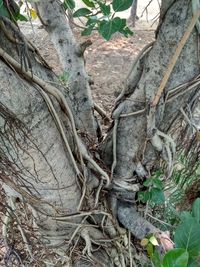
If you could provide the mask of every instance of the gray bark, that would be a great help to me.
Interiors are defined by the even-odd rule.
[[[119,122],[117,130],[117,165],[115,171],[115,176],[120,178],[133,179],[135,170],[137,171],[138,162],[141,162],[144,167],[153,164],[154,160],[152,156],[156,157],[149,141],[146,150],[144,145],[147,138],[147,113],[120,118],[120,114],[126,114],[147,108],[153,99],[163,77],[169,62],[173,54],[191,19],[192,15],[191,5],[188,5],[188,1],[176,1],[166,15],[165,19],[158,33],[157,39],[152,48],[148,53],[143,61],[143,69],[141,73],[141,65],[137,70],[133,69],[132,78],[134,82],[134,77],[138,77],[138,73],[141,74],[139,81],[132,90],[128,89],[128,93],[117,106],[113,113],[113,118],[119,118]],[[199,74],[199,69],[197,41],[198,35],[197,30],[194,29],[178,60],[165,90],[165,94],[175,87],[193,79]],[[156,122],[156,127],[161,130],[167,132],[172,122],[177,116],[181,107],[185,107],[190,98],[196,92],[195,87],[191,92],[178,96],[173,101],[165,103],[165,107],[163,107],[164,101],[164,96],[162,97],[157,111]],[[112,138],[109,134],[105,143],[105,152],[103,155],[107,154],[107,161],[110,166],[112,163],[112,158],[109,159],[108,155],[112,155],[112,144]],[[128,84],[130,88],[130,80]],[[176,19],[173,15],[176,14]]]
[[[0,177],[6,176],[14,182],[19,190],[18,192],[11,190],[9,186],[4,186],[8,197],[19,197],[22,201],[20,188],[24,190],[39,202],[32,202],[25,197],[26,201],[31,204],[38,216],[36,221],[40,234],[52,245],[61,243],[66,237],[71,235],[73,228],[69,225],[57,222],[54,218],[56,209],[67,214],[76,212],[80,197],[80,191],[77,184],[77,178],[68,154],[64,146],[59,132],[38,87],[31,84],[24,80],[19,78],[18,74],[13,72],[12,68],[0,60],[0,77],[1,81],[0,88],[0,94],[1,114],[0,118],[1,150],[1,170]],[[35,62],[32,62],[32,70],[45,80],[53,81],[51,73]],[[14,51],[14,47],[10,47],[7,43],[7,52]],[[6,107],[7,113],[5,117],[1,107]],[[20,121],[21,125],[15,125],[16,120]],[[0,45],[2,47],[4,38],[1,38]],[[9,161],[12,168],[8,169]],[[16,54],[12,52],[14,57],[17,58]],[[65,130],[71,135],[70,130]],[[56,109],[60,112],[58,105]]]
[[[137,18],[137,0],[133,0],[133,3],[131,7],[131,12],[130,17],[132,24],[133,27],[135,27],[135,23]]]
[[[19,79],[20,69],[17,74],[10,65],[0,60],[0,77],[1,81],[0,88],[0,119],[1,155],[0,176],[6,185],[4,187],[8,196],[21,198],[25,191],[24,198],[34,210],[35,217],[38,230],[42,235],[44,244],[48,240],[47,246],[61,245],[59,253],[65,251],[66,247],[63,241],[69,240],[76,227],[69,223],[79,223],[82,216],[70,219],[65,216],[73,213],[78,214],[77,208],[81,197],[81,189],[69,152],[65,147],[63,141],[41,93],[41,88],[30,80]],[[150,232],[155,233],[157,229],[140,217],[135,208],[117,200],[125,198],[133,202],[136,193],[140,188],[139,182],[147,177],[151,170],[156,168],[155,163],[161,156],[165,156],[162,144],[153,142],[154,136],[148,136],[147,127],[149,118],[147,111],[153,99],[175,49],[192,17],[191,7],[186,0],[177,0],[168,11],[158,32],[157,39],[153,46],[140,61],[137,68],[133,68],[124,96],[118,103],[113,113],[116,128],[109,133],[103,149],[103,159],[111,168],[113,160],[113,139],[112,132],[116,129],[117,137],[116,148],[117,164],[114,169],[113,182],[113,189],[108,195],[108,203],[103,199],[101,205],[105,205],[104,210],[108,210],[109,203],[113,212],[122,224],[134,234],[137,238],[141,239]],[[88,238],[107,248],[91,255],[88,247],[86,251],[95,263],[104,266],[129,266],[127,261],[122,257],[125,246],[120,248],[114,243],[104,243],[103,239],[118,237],[120,245],[122,242],[123,232],[117,223],[115,229],[109,219],[102,231],[101,224],[103,214],[92,215],[98,229],[94,230],[91,226],[77,232],[88,245]],[[198,33],[194,29],[178,60],[171,77],[166,86],[165,93],[177,86],[195,78],[199,73],[198,48],[197,43]],[[198,87],[179,95],[170,102],[162,97],[156,113],[155,136],[157,129],[167,134],[178,114],[181,107],[185,107],[193,96],[194,100]],[[64,115],[55,99],[51,96],[54,105],[64,125],[65,132],[78,167],[81,167],[80,160],[74,138],[70,121]],[[32,67],[32,72],[43,79],[52,82],[57,80],[51,72],[35,60],[34,53],[29,55]],[[13,58],[20,61],[16,51],[16,46],[10,44],[6,39],[2,31],[0,34],[0,44]],[[89,188],[87,206],[90,211],[94,206],[92,193]],[[84,175],[91,174],[87,155],[84,167]],[[145,111],[137,115],[132,115],[125,117],[120,117],[121,115],[145,109]],[[77,266],[87,266],[83,259],[73,264]],[[81,116],[85,119],[85,115],[78,114],[79,118],[76,122],[80,129],[85,129],[78,121]],[[54,218],[63,215],[63,222]],[[76,108],[75,115],[82,110]],[[58,86],[59,90],[63,92],[63,88]],[[134,82],[134,76],[138,82]],[[96,188],[99,183],[95,182]],[[54,28],[51,24],[53,33]],[[143,228],[139,227],[142,223]],[[83,113],[87,110],[83,109]],[[93,177],[97,174],[88,177]]]
[[[42,23],[48,33],[57,52],[62,66],[65,73],[68,78],[67,83],[68,88],[66,93],[68,101],[70,104],[75,120],[77,128],[82,132],[87,133],[93,138],[96,139],[96,131],[97,127],[94,116],[93,111],[93,107],[94,109],[89,83],[89,77],[86,72],[84,64],[84,52],[87,47],[88,43],[78,44],[76,41],[72,32],[64,10],[61,5],[61,2],[54,0],[55,1],[47,0],[41,0],[36,3],[35,4],[37,12]]]

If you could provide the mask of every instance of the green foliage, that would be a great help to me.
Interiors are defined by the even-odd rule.
[[[184,212],[181,217],[182,221],[180,225],[176,228],[174,238],[176,248],[170,251],[165,255],[163,259],[159,256],[157,252],[153,254],[151,258],[153,263],[155,267],[199,267],[200,265],[199,258],[200,260],[200,222],[199,218],[200,210],[200,197],[193,202],[192,212]]]
[[[64,0],[63,5],[63,6],[65,10],[70,9],[74,9],[75,7],[75,1],[73,0]]]
[[[200,198],[198,198],[194,203],[192,209],[192,215],[195,219],[196,217],[197,222],[200,223]]]
[[[82,0],[83,3],[87,6],[92,8],[96,8],[95,7],[94,1],[90,0]]]
[[[81,8],[74,12],[73,17],[77,18],[79,17],[83,17],[87,19],[86,26],[81,35],[90,35],[93,30],[97,30],[102,37],[107,40],[111,40],[110,39],[114,33],[118,32],[122,34],[127,37],[134,33],[127,27],[126,20],[115,16],[116,12],[125,10],[129,8],[134,0],[115,0],[110,4],[105,3],[104,1],[98,0],[81,0],[87,7]]]
[[[180,248],[176,248],[178,249],[174,249],[168,252],[165,256],[162,263],[163,267],[187,267],[188,265],[189,255],[187,251],[187,250]]]
[[[99,6],[101,11],[104,16],[109,16],[111,12],[111,8],[110,5],[107,5],[103,3],[99,2]]]
[[[192,209],[191,208],[190,204],[187,200],[188,191],[191,195],[193,190],[198,192],[198,184],[199,176],[198,171],[200,168],[199,162],[196,162],[196,165],[191,167],[191,166],[188,160],[184,155],[180,155],[177,160],[177,163],[175,164],[173,173],[169,181],[166,182],[165,187],[165,194],[168,196],[165,201],[165,209],[159,210],[159,216],[166,222],[176,226],[176,225],[180,223],[181,217],[184,216],[185,211],[180,215],[179,209],[184,210]]]
[[[198,223],[197,222],[195,218],[194,218],[189,217],[185,219],[181,225],[177,227],[175,234],[175,242],[177,247],[183,248],[187,249],[188,252],[191,257],[194,257],[200,255],[200,224]]]
[[[138,196],[138,200],[144,203],[148,202],[152,202],[150,204],[156,205],[160,205],[164,203],[165,202],[165,198],[163,190],[164,189],[164,185],[162,181],[159,178],[160,172],[156,172],[152,177],[147,179],[143,184],[147,189],[146,191],[140,192],[139,192]]]
[[[69,74],[65,72],[62,73],[62,74],[58,76],[59,81],[64,85],[68,85],[67,84],[69,78]]]
[[[113,0],[112,5],[114,11],[117,12],[123,11],[128,9],[130,6],[131,8],[131,6],[133,2],[133,0]]]
[[[0,16],[3,16],[8,18],[15,22],[19,20],[20,21],[28,21],[28,20],[25,16],[20,13],[20,8],[17,4],[17,3],[13,2],[14,6],[9,6],[9,2],[8,1],[8,5],[5,5],[3,1],[4,0],[0,0]]]
[[[3,0],[0,0],[0,16],[10,17],[8,9],[4,6]]]
[[[83,17],[81,16],[85,17],[89,15],[91,15],[92,11],[87,8],[80,8],[82,9],[78,9],[75,13],[74,11],[73,17]]]
[[[156,251],[155,248],[157,246],[159,246],[158,242],[156,238],[153,234],[151,234],[145,238],[141,240],[141,246],[143,246],[146,250],[149,257],[152,258],[154,257],[155,259],[154,253],[156,256],[155,251]]]
[[[127,36],[129,32],[127,32],[126,21],[125,19],[122,19],[118,17],[115,17],[115,18],[108,21],[104,20],[101,21],[99,25],[99,29],[98,30],[100,34],[105,38],[103,39],[109,40],[114,33],[118,32],[122,33],[126,36]]]

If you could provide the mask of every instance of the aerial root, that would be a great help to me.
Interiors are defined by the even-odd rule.
[[[115,187],[119,187],[119,189],[124,190],[135,192],[138,192],[140,189],[140,185],[135,183],[132,183],[134,184],[121,180],[117,180],[116,178],[113,182],[115,186]]]
[[[8,236],[8,230],[9,226],[12,222],[13,221],[13,217],[15,218],[17,223],[17,227],[21,235],[23,241],[29,254],[31,258],[32,261],[33,257],[32,251],[25,233],[21,225],[20,220],[18,216],[16,211],[16,207],[15,202],[16,202],[15,198],[11,197],[9,197],[8,200],[8,208],[7,210],[3,221],[2,234],[4,241],[5,245],[9,248],[9,244],[7,236]]]
[[[173,139],[168,135],[164,133],[157,129],[154,135],[151,140],[151,142],[153,146],[156,150],[160,152],[162,151],[163,153],[163,157],[167,157],[164,159],[167,161],[168,165],[168,177],[170,177],[173,170],[173,163],[176,151],[176,145]]]
[[[8,200],[8,207],[9,207],[6,212],[6,213],[3,219],[2,233],[3,241],[4,239],[4,243],[7,247],[9,246],[8,241],[8,237],[7,239],[8,234],[8,230],[9,226],[10,225],[12,221],[12,217],[11,213],[12,211],[10,209],[10,197]]]
[[[83,239],[85,242],[85,248],[83,250],[83,254],[87,254],[90,259],[96,263],[100,264],[99,265],[99,266],[106,267],[106,265],[101,262],[93,255],[92,250],[92,240],[90,236],[90,231],[94,229],[90,228],[91,229],[84,228],[81,232],[80,234]],[[95,236],[95,231],[94,234]],[[103,238],[103,235],[102,236]]]
[[[102,118],[105,123],[106,124],[110,122],[110,118],[108,117],[106,113],[100,106],[95,103],[94,104],[94,108],[99,114]]]
[[[31,258],[32,261],[33,257],[32,251],[27,238],[25,233],[21,225],[20,220],[16,212],[14,213],[16,214],[14,214],[17,222],[17,226],[19,231],[20,231],[22,239],[24,243]],[[13,211],[13,212],[16,211],[16,206],[15,204],[16,202],[11,196],[10,201],[11,207]]]

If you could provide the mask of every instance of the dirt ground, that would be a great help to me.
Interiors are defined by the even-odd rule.
[[[120,92],[123,86],[123,83],[137,55],[145,45],[154,39],[154,32],[156,24],[152,26],[152,21],[149,22],[141,20],[136,22],[136,27],[133,29],[134,35],[128,38],[125,37],[120,34],[116,34],[110,41],[106,41],[96,33],[94,33],[88,37],[82,37],[79,29],[75,29],[74,31],[77,41],[81,43],[86,39],[92,39],[92,45],[85,51],[86,68],[94,83],[91,87],[93,99],[109,114],[114,104],[114,99],[116,98],[117,92]],[[49,39],[48,35],[38,22],[33,23],[35,34],[33,31],[31,25],[25,24],[21,25],[22,30],[29,39],[37,46],[41,53],[57,74],[62,74],[62,70],[60,67],[59,61],[53,46]]]

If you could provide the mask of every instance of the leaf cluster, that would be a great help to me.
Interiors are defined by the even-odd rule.
[[[15,22],[20,21],[28,21],[26,17],[22,14],[21,14],[20,10],[20,6],[13,0],[12,1],[8,1],[0,0],[0,17],[3,16],[9,18],[10,20]]]
[[[130,8],[134,0],[114,0],[109,4],[106,3],[106,1],[98,0],[82,0],[86,7],[78,9],[73,13],[73,17],[76,18],[84,17],[87,21],[86,22],[86,26],[82,33],[83,36],[91,35],[92,31],[97,30],[102,37],[107,40],[111,40],[110,39],[114,33],[118,32],[122,34],[127,37],[133,33],[127,25],[126,20],[115,16],[117,12],[121,12]],[[71,10],[75,8],[75,0],[64,0],[63,5],[65,9],[71,9]]]
[[[175,249],[171,250],[165,255],[163,259],[161,257],[158,252],[155,252],[151,258],[152,261],[155,267],[200,267],[200,198],[197,198],[193,204],[191,212],[183,212],[181,216],[181,221],[180,225],[176,228],[174,236]]]

